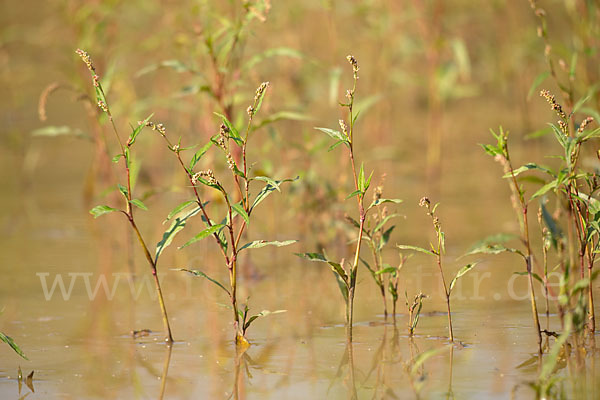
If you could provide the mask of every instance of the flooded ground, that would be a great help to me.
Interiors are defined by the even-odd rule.
[[[478,144],[490,142],[489,128],[502,125],[514,131],[513,158],[519,164],[557,154],[550,135],[531,141],[525,135],[544,127],[550,114],[543,100],[526,94],[545,65],[529,6],[498,2],[488,8],[457,0],[453,7],[431,14],[416,7],[420,2],[331,2],[314,0],[273,6],[267,22],[254,25],[244,56],[255,56],[270,48],[285,48],[283,60],[257,61],[243,76],[235,103],[243,114],[258,82],[269,79],[273,86],[263,108],[266,115],[289,109],[303,117],[277,123],[258,133],[251,155],[260,169],[279,177],[301,177],[265,202],[266,207],[256,212],[248,232],[248,239],[299,240],[291,247],[258,249],[242,256],[239,299],[256,312],[286,310],[257,320],[249,331],[250,349],[236,353],[228,299],[210,282],[172,269],[196,267],[225,282],[228,276],[213,242],[202,241],[180,252],[176,248],[200,230],[199,222],[183,231],[157,266],[176,343],[166,346],[150,270],[120,215],[110,215],[94,220],[88,211],[93,205],[117,201],[108,192],[117,173],[99,173],[91,168],[97,149],[84,137],[94,131],[78,98],[60,91],[47,105],[48,121],[38,120],[38,95],[53,81],[89,88],[87,71],[73,52],[78,46],[93,50],[100,70],[110,76],[118,125],[124,128],[153,112],[188,144],[205,143],[220,123],[211,113],[218,107],[204,93],[182,94],[192,78],[185,74],[138,76],[141,68],[170,58],[203,59],[192,45],[202,30],[195,25],[208,1],[189,9],[156,6],[148,2],[91,2],[84,7],[74,2],[2,4],[0,48],[0,183],[0,331],[12,337],[30,360],[24,360],[0,342],[0,398],[5,399],[344,399],[445,398],[468,399],[531,399],[544,361],[538,358],[525,277],[521,260],[513,255],[460,257],[478,240],[499,232],[519,233],[501,168],[485,155]],[[384,317],[378,289],[365,269],[359,269],[353,344],[347,344],[344,322],[344,303],[328,266],[295,257],[292,253],[326,250],[338,259],[353,255],[343,215],[356,212],[347,196],[351,178],[346,157],[314,132],[313,126],[335,126],[341,115],[337,106],[352,73],[344,59],[352,51],[361,61],[359,95],[366,114],[358,120],[357,154],[374,173],[374,182],[385,172],[385,195],[405,200],[389,210],[401,214],[383,257],[390,265],[398,262],[396,243],[427,247],[431,237],[430,221],[417,204],[424,194],[441,203],[439,213],[448,242],[444,268],[450,277],[466,263],[478,262],[476,268],[458,282],[452,296],[455,344],[449,343],[443,291],[436,266],[430,258],[416,255],[402,268],[396,316]],[[143,160],[139,183],[150,211],[136,213],[142,232],[153,246],[162,236],[164,215],[186,198],[186,185],[159,140],[149,135],[140,140],[139,155]],[[600,397],[600,354],[594,345],[576,359],[559,356],[557,376],[564,398],[593,399]],[[414,338],[408,335],[404,290],[410,299],[420,291],[427,295]],[[542,328],[560,331],[553,301],[546,321],[546,302],[537,286]],[[47,125],[79,128],[84,135],[41,137],[31,133]],[[431,173],[427,152],[435,130],[442,132],[441,155]],[[431,33],[413,20],[445,27]],[[585,154],[584,165],[597,165],[594,155]],[[439,79],[438,94],[433,93],[428,81]],[[539,248],[540,232],[536,225],[532,241]]]
[[[128,271],[126,249],[114,242],[114,233],[124,234],[118,222],[103,223],[90,219],[78,193],[78,171],[57,172],[47,164],[27,189],[9,175],[2,198],[3,217],[2,222],[2,282],[3,303],[2,330],[13,336],[30,359],[26,361],[4,348],[0,370],[0,393],[2,398],[143,398],[320,398],[351,398],[355,390],[357,398],[426,398],[510,398],[533,398],[534,392],[527,386],[539,373],[524,279],[511,279],[512,273],[522,267],[510,257],[480,258],[481,266],[460,284],[453,300],[455,335],[460,343],[449,345],[440,282],[429,260],[416,258],[406,268],[401,286],[410,292],[417,286],[429,295],[414,338],[407,337],[407,317],[401,297],[395,322],[384,319],[377,291],[364,270],[360,270],[354,342],[349,359],[343,323],[343,302],[328,269],[292,256],[290,252],[303,250],[301,243],[289,251],[263,249],[247,260],[255,271],[242,282],[253,310],[288,310],[257,322],[249,335],[252,345],[245,354],[236,356],[229,311],[217,305],[227,300],[207,282],[168,269],[172,267],[201,267],[219,276],[221,264],[201,245],[196,258],[186,259],[174,252],[174,257],[163,264],[161,275],[176,342],[171,350],[165,345],[149,272],[141,257],[135,259],[134,274]],[[567,397],[596,398],[599,374],[595,367],[598,355],[589,354],[584,371],[578,371],[571,365],[563,365]],[[23,384],[20,393],[16,374],[19,366],[25,375],[34,370],[32,390]],[[471,243],[460,243],[460,238],[451,245],[449,268],[457,268],[454,257]],[[434,348],[441,351],[413,369],[418,356]],[[130,331],[150,329],[149,335],[133,339]],[[10,170],[10,155],[3,158],[2,171]],[[48,189],[51,176],[62,185],[51,184],[61,190]],[[100,276],[106,278],[106,288],[98,284]],[[58,145],[49,144],[51,151],[62,151]],[[55,279],[63,279],[63,289]],[[424,239],[415,233],[414,241]]]

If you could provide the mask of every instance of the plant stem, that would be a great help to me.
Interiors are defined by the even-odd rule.
[[[451,315],[450,296],[443,272],[442,265],[441,255],[440,251],[440,247],[438,247],[437,259],[437,263],[440,273],[442,280],[443,287],[445,296],[446,296],[447,312],[449,328],[449,333],[450,341],[452,342],[454,341],[452,321]]]
[[[540,354],[543,352],[542,345],[542,337],[537,307],[533,282],[532,265],[532,256],[529,238],[529,233],[527,211],[527,206],[522,200],[524,229],[524,237],[527,250],[526,266],[528,275],[529,288],[534,325],[536,330],[538,343],[538,350]],[[513,178],[517,183],[513,173]],[[512,166],[511,171],[512,173]]]
[[[167,313],[166,307],[164,301],[160,284],[157,274],[156,264],[149,251],[134,220],[132,215],[128,215],[128,219],[144,251],[145,256],[147,260],[151,267],[155,285],[161,310],[164,327],[165,331],[167,335],[165,340],[170,343],[174,342],[172,335]]]
[[[509,171],[511,175],[512,186],[514,194],[518,194],[518,198],[521,209],[521,214],[516,213],[521,223],[521,231],[522,239],[526,247],[527,254],[525,259],[529,285],[529,290],[534,326],[536,333],[538,344],[538,350],[541,355],[542,353],[542,337],[537,307],[533,282],[532,267],[532,254],[529,235],[528,214],[528,207],[524,197],[523,193],[518,184],[510,158],[508,147],[508,145],[505,138],[504,141],[504,156],[506,163],[506,167]]]

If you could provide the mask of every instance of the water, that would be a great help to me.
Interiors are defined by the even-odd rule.
[[[382,49],[355,40],[366,31],[360,6],[354,15],[338,14],[316,1],[288,9],[274,6],[271,21],[259,26],[249,45],[249,53],[276,46],[297,47],[320,63],[285,61],[257,65],[243,89],[252,94],[255,81],[272,79],[274,101],[265,103],[266,112],[289,108],[307,113],[313,120],[280,124],[272,131],[258,134],[252,155],[260,168],[278,177],[302,175],[298,182],[282,187],[283,195],[273,195],[253,217],[248,239],[300,239],[293,247],[259,249],[242,258],[240,301],[249,301],[252,312],[287,310],[255,321],[248,334],[252,345],[243,355],[235,352],[230,312],[223,291],[204,280],[171,269],[196,267],[225,282],[226,272],[212,243],[205,240],[179,252],[176,248],[201,229],[197,221],[182,233],[160,261],[159,271],[176,343],[166,347],[149,269],[120,215],[109,215],[94,221],[87,211],[94,205],[119,201],[103,192],[109,184],[88,170],[95,151],[89,142],[68,137],[44,138],[30,136],[31,131],[44,125],[36,119],[37,97],[51,81],[88,81],[87,70],[79,77],[73,48],[89,43],[105,51],[96,58],[103,73],[115,59],[114,94],[119,125],[125,127],[130,116],[158,111],[157,116],[189,143],[205,142],[217,125],[211,113],[196,115],[210,102],[204,97],[170,97],[188,78],[164,74],[136,80],[132,78],[141,67],[164,58],[187,56],[185,45],[195,36],[178,28],[193,23],[176,6],[163,9],[133,1],[116,8],[95,9],[94,20],[113,15],[108,28],[70,20],[72,9],[27,2],[6,6],[0,20],[6,28],[0,52],[1,101],[0,204],[0,330],[14,338],[30,360],[23,360],[0,343],[0,398],[56,399],[97,398],[229,399],[386,398],[528,399],[536,396],[530,385],[540,372],[525,279],[513,273],[525,268],[514,255],[457,259],[478,239],[499,232],[518,232],[501,169],[476,146],[489,141],[488,129],[501,123],[515,131],[513,158],[525,163],[557,151],[549,137],[534,143],[522,140],[523,134],[549,120],[545,104],[532,101],[526,108],[514,98],[523,98],[538,71],[518,71],[523,83],[495,74],[496,54],[473,52],[474,80],[481,92],[467,98],[448,102],[442,124],[445,134],[440,180],[431,186],[425,178],[428,110],[421,85],[406,86],[405,73],[423,74],[423,64],[393,50],[413,43],[379,30],[388,25],[378,23],[371,33]],[[355,213],[352,201],[340,207],[334,200],[343,200],[349,180],[347,160],[340,149],[328,154],[311,127],[335,125],[339,116],[335,103],[327,100],[331,73],[342,64],[349,47],[365,60],[361,68],[360,96],[382,95],[358,125],[357,153],[375,171],[374,182],[386,171],[385,196],[403,198],[406,203],[394,209],[402,215],[389,242],[427,246],[430,239],[430,222],[416,203],[425,194],[442,203],[439,210],[448,245],[445,269],[450,277],[467,262],[479,261],[477,267],[458,282],[452,298],[455,345],[447,340],[447,318],[437,268],[429,258],[415,255],[402,270],[397,318],[383,318],[379,293],[365,269],[359,270],[353,346],[348,348],[343,324],[344,304],[328,266],[300,259],[291,253],[317,251],[323,244],[334,258],[349,257],[353,248],[346,241],[343,213]],[[148,198],[149,213],[138,212],[139,226],[153,246],[165,230],[162,220],[171,208],[186,198],[184,184],[158,138],[147,135],[137,144],[143,160],[139,191],[158,187],[159,195]],[[596,399],[600,390],[596,348],[581,356],[579,369],[575,357],[558,362],[566,398]],[[48,104],[49,124],[77,126],[88,133],[83,107],[66,95],[58,95]],[[480,48],[497,48],[481,31],[494,21],[504,27],[506,16],[481,10],[468,33]],[[411,299],[420,290],[428,295],[414,338],[408,337],[404,289]],[[531,34],[527,18],[518,13],[510,20],[519,30],[504,43],[505,52],[519,47],[521,39]],[[31,387],[17,382],[19,366],[25,376],[34,371]],[[394,4],[382,2],[376,11],[393,17]],[[397,253],[392,248],[383,254],[387,263],[397,263]],[[463,20],[468,10],[462,7],[450,19]],[[135,339],[130,332],[146,329],[150,334]],[[555,313],[548,329],[560,330]],[[538,306],[543,314],[546,305],[538,290]],[[323,24],[327,25],[327,41],[321,37]],[[421,364],[423,354],[439,349]],[[493,79],[504,79],[502,91]],[[351,33],[337,30],[360,26]]]

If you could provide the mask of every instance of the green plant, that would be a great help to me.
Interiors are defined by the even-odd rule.
[[[437,241],[435,245],[430,243],[430,250],[415,246],[409,245],[397,245],[398,249],[409,250],[420,252],[435,257],[439,271],[445,297],[447,307],[448,327],[450,340],[454,342],[454,337],[451,313],[451,293],[458,279],[472,269],[477,263],[471,263],[464,266],[457,272],[455,276],[448,285],[446,281],[442,265],[443,257],[445,253],[445,235],[441,228],[441,224],[438,217],[435,213],[439,203],[432,206],[431,202],[427,197],[423,197],[418,204],[427,209],[427,215],[431,217]]]
[[[27,360],[28,360],[24,353],[11,337],[1,332],[0,333],[0,341],[1,341],[9,345],[18,355]]]
[[[407,291],[405,291],[405,297],[406,305],[408,312],[409,316],[408,327],[409,336],[413,336],[419,321],[420,313],[422,309],[422,302],[427,296],[422,293],[417,294],[414,298],[411,305],[408,296]]]
[[[140,200],[133,197],[134,183],[132,177],[132,164],[131,149],[145,124],[140,125],[133,129],[126,143],[123,143],[110,110],[109,105],[98,74],[88,53],[78,48],[77,53],[86,65],[92,76],[92,81],[98,106],[109,121],[120,149],[120,153],[113,158],[113,162],[120,162],[122,157],[125,174],[126,185],[117,184],[118,191],[123,195],[125,203],[125,209],[114,208],[106,205],[98,205],[89,211],[95,218],[115,211],[123,214],[127,219],[131,228],[139,242],[152,273],[162,315],[163,323],[167,342],[171,343],[173,339],[166,308],[161,289],[157,268],[158,259],[164,249],[170,244],[173,234],[168,232],[156,246],[155,257],[152,256],[144,239],[135,222],[134,207],[143,210],[147,210],[146,205]],[[149,121],[151,116],[145,120]]]
[[[363,238],[367,243],[371,251],[372,257],[373,267],[363,258],[359,258],[363,264],[369,271],[374,281],[379,288],[383,304],[384,316],[387,320],[388,312],[386,298],[386,286],[391,290],[392,286],[386,285],[386,276],[397,271],[397,268],[393,267],[388,264],[383,262],[382,252],[384,248],[389,242],[390,236],[396,225],[389,227],[385,226],[390,219],[400,216],[399,214],[389,214],[386,206],[382,207],[377,207],[376,212],[368,216],[365,224]],[[379,201],[382,197],[383,185],[379,185],[375,189],[373,196],[373,202]],[[394,299],[394,318],[395,316],[395,303],[398,294],[391,291],[392,298]],[[349,217],[348,218],[356,228],[360,227],[358,222]],[[388,284],[391,284],[388,278]]]
[[[339,287],[346,304],[346,322],[348,339],[352,341],[352,330],[353,312],[358,266],[360,258],[362,241],[365,236],[365,222],[369,211],[373,208],[385,203],[401,203],[400,199],[386,199],[376,196],[372,203],[365,209],[364,199],[371,182],[372,173],[366,178],[363,163],[358,170],[356,166],[355,155],[354,128],[359,113],[354,114],[354,105],[359,69],[358,62],[354,56],[348,54],[347,59],[353,70],[353,88],[346,91],[347,103],[340,103],[340,107],[348,109],[348,122],[342,119],[338,120],[342,132],[332,129],[319,127],[315,128],[331,137],[336,142],[328,149],[331,150],[343,144],[347,147],[351,166],[355,190],[347,196],[347,199],[354,197],[357,199],[358,219],[356,223],[358,230],[353,260],[349,267],[345,267],[343,259],[340,263],[330,261],[324,253],[303,253],[297,255],[313,261],[325,262],[329,264],[336,278]]]
[[[512,248],[508,248],[501,244],[495,243],[491,241],[487,241],[477,248],[472,250],[468,254],[482,253],[497,254],[505,251],[517,254],[523,258],[528,278],[528,283],[534,328],[538,342],[538,350],[542,354],[542,339],[533,279],[534,275],[532,268],[533,258],[530,240],[528,213],[528,208],[529,202],[525,197],[525,190],[517,181],[517,177],[521,172],[526,171],[529,167],[525,166],[518,169],[514,169],[508,147],[508,133],[501,128],[498,134],[491,131],[497,142],[497,145],[481,145],[486,152],[502,165],[504,172],[504,177],[509,179],[512,196],[512,205],[518,219],[520,228],[520,238],[525,248],[525,252]],[[533,197],[537,197],[535,193]]]
[[[199,270],[179,269],[207,279],[228,294],[234,317],[235,340],[238,345],[247,345],[246,332],[250,325],[259,317],[274,313],[267,310],[253,316],[248,316],[248,306],[240,307],[237,299],[238,281],[239,257],[241,251],[270,246],[284,246],[292,244],[297,240],[276,241],[257,240],[241,245],[240,241],[250,222],[250,218],[256,208],[269,195],[275,191],[281,191],[280,184],[295,180],[291,179],[275,180],[266,176],[251,176],[251,166],[247,159],[247,147],[253,128],[254,117],[261,107],[269,82],[264,82],[257,88],[253,103],[247,110],[248,121],[242,135],[225,115],[217,114],[222,120],[219,133],[212,137],[208,143],[195,153],[187,164],[183,161],[181,153],[189,148],[182,148],[179,142],[175,144],[167,136],[167,131],[163,124],[156,124],[148,120],[141,123],[157,131],[165,140],[169,150],[173,153],[188,179],[192,188],[193,198],[178,205],[169,215],[168,220],[194,205],[193,211],[187,213],[185,218],[200,213],[202,220],[207,227],[179,248],[183,248],[210,236],[214,238],[223,258],[229,277],[229,285],[225,285],[210,277],[204,272]],[[217,179],[212,169],[196,171],[197,164],[208,150],[213,146],[219,149],[224,156],[232,177],[232,188],[226,188],[226,185]],[[200,187],[205,187],[218,191],[226,206],[224,218],[217,220],[211,219],[207,203],[201,197]],[[265,182],[263,188],[252,199],[251,184],[260,181]],[[178,217],[172,222],[171,231],[177,231],[183,228]],[[241,155],[241,162],[237,162],[232,154],[234,147]]]

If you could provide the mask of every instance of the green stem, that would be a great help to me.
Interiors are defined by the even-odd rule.
[[[172,335],[167,313],[166,307],[164,301],[160,284],[158,277],[157,272],[156,264],[151,255],[138,229],[132,216],[128,215],[129,221],[144,251],[145,256],[147,260],[151,267],[155,285],[161,310],[164,327],[167,336],[165,340],[170,343],[174,342]]]

